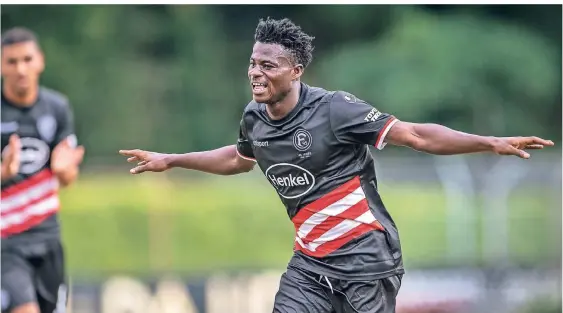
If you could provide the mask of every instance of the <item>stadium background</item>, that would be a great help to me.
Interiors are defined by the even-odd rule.
[[[118,149],[137,148],[169,152],[183,152],[208,149],[235,143],[242,109],[250,98],[246,70],[256,24],[260,17],[290,17],[315,37],[316,55],[303,81],[330,89],[344,89],[405,121],[442,123],[459,130],[490,135],[536,135],[557,141],[557,148],[535,152],[529,161],[491,156],[435,157],[392,146],[375,154],[383,198],[400,230],[407,271],[399,298],[399,313],[459,312],[534,313],[561,312],[561,6],[243,6],[165,6],[5,5],[1,6],[2,30],[18,25],[27,26],[38,33],[48,64],[41,82],[68,95],[75,111],[77,132],[87,151],[80,182],[63,193],[62,223],[72,287],[71,307],[73,313],[155,312],[200,313],[269,313],[279,277],[291,255],[294,231],[277,196],[259,171],[234,177],[218,177],[177,170],[165,174],[129,175],[127,162],[117,154]]]

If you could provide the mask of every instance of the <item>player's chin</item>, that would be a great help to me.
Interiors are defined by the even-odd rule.
[[[259,94],[253,93],[253,100],[259,103],[265,103],[267,104],[271,102],[272,101],[270,101],[272,97],[267,93],[261,93]]]

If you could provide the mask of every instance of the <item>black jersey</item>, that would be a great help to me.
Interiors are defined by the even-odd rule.
[[[255,161],[279,195],[295,228],[295,253],[289,265],[303,268],[319,274],[340,279],[356,280],[377,279],[403,272],[402,255],[396,226],[386,209],[378,192],[374,163],[369,146],[374,146],[381,150],[385,145],[385,136],[397,119],[393,116],[382,112],[351,94],[343,91],[328,91],[301,83],[300,99],[295,108],[281,120],[269,119],[265,105],[252,101],[245,108],[241,122],[237,150],[241,157]]]
[[[3,152],[7,146],[11,135],[15,133],[19,135],[21,142],[21,163],[18,174],[13,178],[3,182],[1,188],[1,226],[2,248],[29,243],[33,244],[59,238],[60,234],[59,225],[57,214],[60,206],[58,194],[59,185],[57,179],[50,169],[51,152],[63,139],[68,138],[75,144],[77,139],[74,134],[73,115],[66,97],[59,93],[42,87],[39,92],[37,101],[30,107],[21,107],[11,104],[2,93],[1,108],[1,148]]]

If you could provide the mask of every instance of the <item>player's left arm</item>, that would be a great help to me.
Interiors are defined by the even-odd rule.
[[[501,137],[481,136],[457,131],[438,124],[424,124],[404,122],[387,113],[381,112],[376,108],[346,92],[336,92],[330,103],[330,120],[332,129],[339,142],[350,144],[364,144],[373,145],[381,150],[388,143],[399,146],[406,146],[418,151],[439,155],[449,155],[482,152],[493,152],[500,155],[514,155],[524,158],[530,158],[529,154],[524,149],[541,149],[546,146],[553,146],[554,142],[536,137]]]
[[[552,141],[533,136],[527,137],[501,137],[483,136],[466,133],[451,129],[442,125],[429,123],[413,123],[398,121],[389,129],[385,141],[391,144],[401,146],[406,146],[418,151],[424,152],[437,155],[451,155],[484,152],[491,152],[501,155],[514,155],[526,159],[530,157],[529,153],[523,150],[530,149],[541,149],[545,147],[555,145]]]
[[[55,143],[56,145],[51,155],[51,169],[58,179],[61,186],[65,187],[73,183],[79,177],[79,165],[81,164],[84,154],[84,147],[78,145],[74,125],[74,118],[72,110],[68,102],[66,105],[61,107],[57,115],[58,124],[57,133],[55,139]]]

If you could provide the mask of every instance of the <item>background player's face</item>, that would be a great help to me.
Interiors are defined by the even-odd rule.
[[[39,78],[44,68],[44,58],[38,46],[32,41],[10,44],[2,48],[2,67],[1,71],[2,75],[4,88],[8,88],[13,92],[19,95],[25,95],[33,88],[37,88],[39,82]]]
[[[248,74],[252,90],[253,98],[256,102],[269,104],[273,104],[283,100],[293,87],[292,83],[300,77],[303,71],[303,66],[293,64],[288,53],[282,46],[275,44],[267,44],[256,42],[254,46],[249,65]]]

